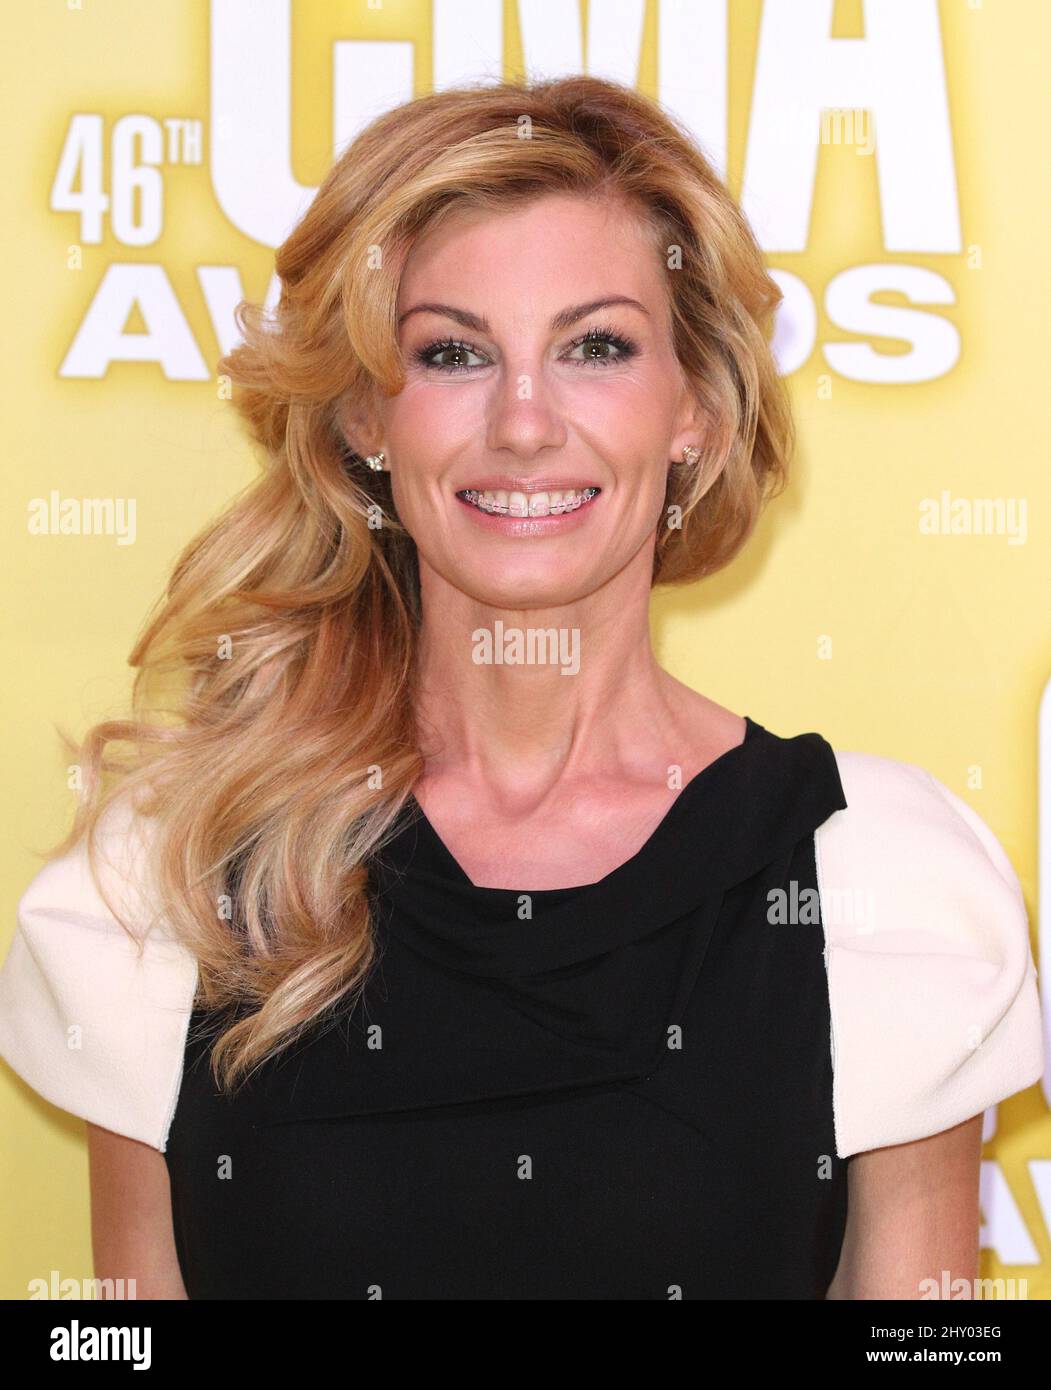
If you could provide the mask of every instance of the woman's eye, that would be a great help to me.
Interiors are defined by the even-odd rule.
[[[480,356],[469,344],[450,339],[433,343],[419,350],[416,354],[416,361],[423,366],[451,372],[467,370],[479,364],[466,361],[467,357]]]
[[[584,365],[603,367],[620,363],[635,355],[637,350],[635,344],[612,330],[590,330],[571,345],[571,352],[581,351],[582,357],[572,359]]]

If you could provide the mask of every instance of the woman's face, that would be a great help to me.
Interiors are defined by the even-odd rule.
[[[503,214],[461,212],[415,244],[404,269],[398,298],[399,340],[407,371],[404,388],[381,404],[381,430],[398,516],[416,543],[425,593],[434,595],[436,577],[478,601],[500,608],[549,608],[583,599],[631,565],[638,566],[648,592],[655,535],[662,518],[668,467],[685,445],[703,442],[702,416],[688,393],[672,344],[663,268],[635,218],[621,206],[554,194]]]

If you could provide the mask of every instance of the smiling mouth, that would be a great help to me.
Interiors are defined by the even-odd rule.
[[[501,489],[480,491],[475,489],[467,489],[457,493],[458,497],[481,510],[492,514],[522,517],[558,515],[574,511],[585,505],[601,492],[599,487],[587,487],[582,489],[569,489],[546,492],[540,491],[528,494],[521,492],[509,492]]]

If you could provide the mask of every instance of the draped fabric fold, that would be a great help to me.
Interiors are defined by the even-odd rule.
[[[521,918],[519,891],[474,886],[413,799],[406,807],[404,825],[374,862],[372,879],[378,954],[361,999],[295,1048],[260,1070],[236,1101],[255,1124],[274,1125],[543,1096],[585,1088],[645,1083],[647,1094],[673,1104],[703,1133],[703,1098],[673,1084],[682,1069],[675,1047],[727,894],[767,891],[798,845],[845,802],[833,750],[816,732],[782,740],[748,718],[746,739],[688,781],[654,834],[633,857],[595,884],[560,890],[526,890],[533,915]]]

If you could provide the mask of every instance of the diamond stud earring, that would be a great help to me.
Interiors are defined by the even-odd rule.
[[[693,466],[699,463],[701,456],[700,452],[695,446],[687,445],[683,449],[683,463]]]
[[[382,471],[386,454],[382,451],[375,455],[370,455],[365,458],[366,465],[373,471]]]

